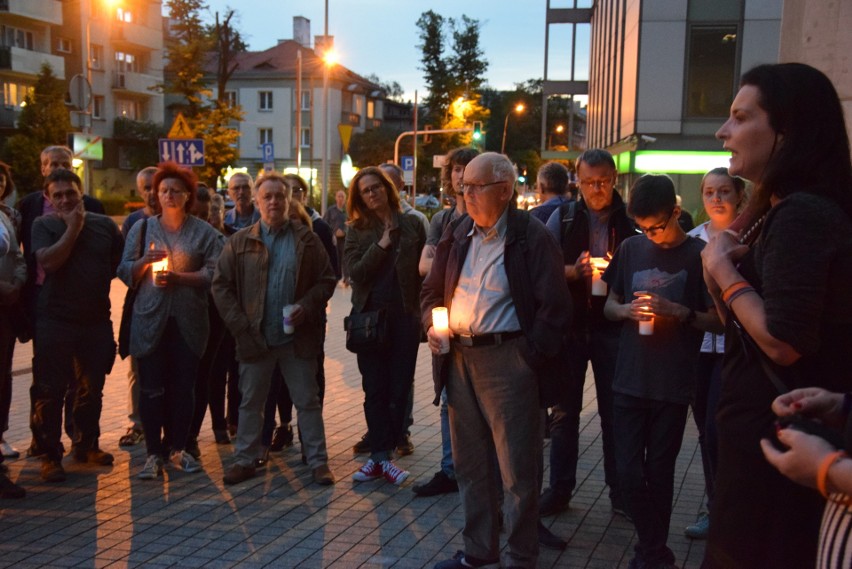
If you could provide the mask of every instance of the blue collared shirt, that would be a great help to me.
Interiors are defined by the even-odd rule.
[[[457,333],[470,334],[482,334],[517,331],[521,329],[511,295],[504,262],[508,207],[493,227],[486,231],[474,225],[469,234],[471,241],[454,293],[449,318],[450,329]]]
[[[262,240],[268,251],[268,267],[267,284],[262,328],[267,344],[271,347],[280,346],[293,340],[293,335],[283,333],[282,307],[294,303],[296,280],[296,252],[294,235],[289,222],[285,222],[279,229],[272,229],[261,220],[260,224]]]

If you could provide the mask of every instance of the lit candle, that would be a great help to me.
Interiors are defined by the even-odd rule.
[[[648,319],[639,321],[639,335],[652,335],[654,328],[654,316],[650,306],[646,305],[642,307],[642,314]],[[648,295],[636,295],[641,300],[646,301],[650,301],[651,297]]]
[[[450,348],[449,334],[448,311],[446,307],[436,307],[432,309],[433,328],[440,338],[441,344],[439,353],[444,354],[448,353]]]
[[[609,262],[607,259],[600,257],[592,257],[590,261],[594,270],[592,277],[592,281],[591,294],[594,296],[607,296],[607,283],[601,278],[604,271],[608,268]]]
[[[168,258],[164,257],[161,261],[152,262],[151,264],[152,276],[154,285],[160,287],[165,286],[165,283],[161,284],[161,281],[158,281],[158,277],[160,273],[166,272],[169,270],[168,265]]]

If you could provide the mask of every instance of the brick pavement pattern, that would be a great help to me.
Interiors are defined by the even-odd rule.
[[[330,464],[339,481],[332,487],[312,485],[310,470],[301,463],[298,445],[272,455],[268,468],[249,481],[226,488],[222,482],[223,468],[230,465],[232,446],[216,445],[207,419],[199,440],[205,472],[190,475],[169,468],[162,479],[146,482],[135,477],[145,460],[144,443],[128,449],[118,447],[118,439],[126,431],[127,363],[118,358],[105,386],[100,446],[117,457],[113,467],[95,467],[64,460],[69,479],[63,484],[45,484],[39,477],[40,459],[7,460],[11,478],[28,490],[25,500],[0,500],[0,567],[30,568],[75,567],[143,567],[422,568],[451,557],[461,546],[462,513],[457,494],[417,499],[410,486],[428,481],[440,464],[440,429],[438,408],[432,406],[433,391],[428,348],[421,344],[415,381],[414,454],[397,461],[413,474],[401,488],[381,481],[357,483],[350,479],[366,458],[352,455],[352,446],[366,430],[360,377],[354,355],[346,351],[341,319],[350,312],[350,290],[338,287],[329,305],[326,363],[327,388],[324,414]],[[636,536],[630,522],[611,514],[603,480],[602,451],[592,377],[587,378],[581,428],[578,487],[570,509],[543,522],[570,545],[564,552],[541,549],[539,567],[626,568]],[[690,417],[676,472],[674,509],[669,544],[683,568],[699,567],[705,543],[690,540],[681,533],[703,508],[703,477],[695,427]],[[31,441],[27,415],[31,381],[31,344],[17,345],[13,367],[13,405],[6,440],[23,452]],[[115,279],[111,293],[115,332],[126,287]]]

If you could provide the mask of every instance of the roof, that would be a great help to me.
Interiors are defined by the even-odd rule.
[[[237,68],[231,77],[231,81],[243,78],[255,79],[267,75],[277,78],[296,78],[297,52],[301,49],[303,81],[312,78],[321,80],[323,72],[323,60],[312,48],[304,46],[293,40],[282,40],[277,45],[262,51],[249,51],[238,54],[235,58],[237,64]],[[380,90],[381,86],[352,71],[341,65],[337,64],[331,70],[330,76],[332,81],[355,83],[366,90]],[[207,73],[214,74],[216,67],[215,53],[210,53],[210,58],[206,66]]]

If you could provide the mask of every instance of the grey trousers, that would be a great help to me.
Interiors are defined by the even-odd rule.
[[[302,359],[295,355],[293,344],[289,343],[273,349],[263,359],[246,363],[240,362],[239,386],[241,397],[238,428],[235,443],[235,459],[240,465],[249,466],[261,455],[261,440],[265,405],[270,389],[274,367],[278,364],[298,414],[298,422],[304,453],[312,470],[328,462],[321,406],[316,379],[316,358]]]
[[[495,562],[499,557],[499,479],[503,482],[505,525],[508,545],[502,565],[531,568],[536,566],[538,551],[538,492],[542,453],[541,426],[537,378],[522,357],[520,349],[526,339],[521,337],[496,346],[470,347],[453,346],[447,389],[453,456],[465,518],[463,533],[466,555]],[[495,453],[500,476],[495,471]]]

